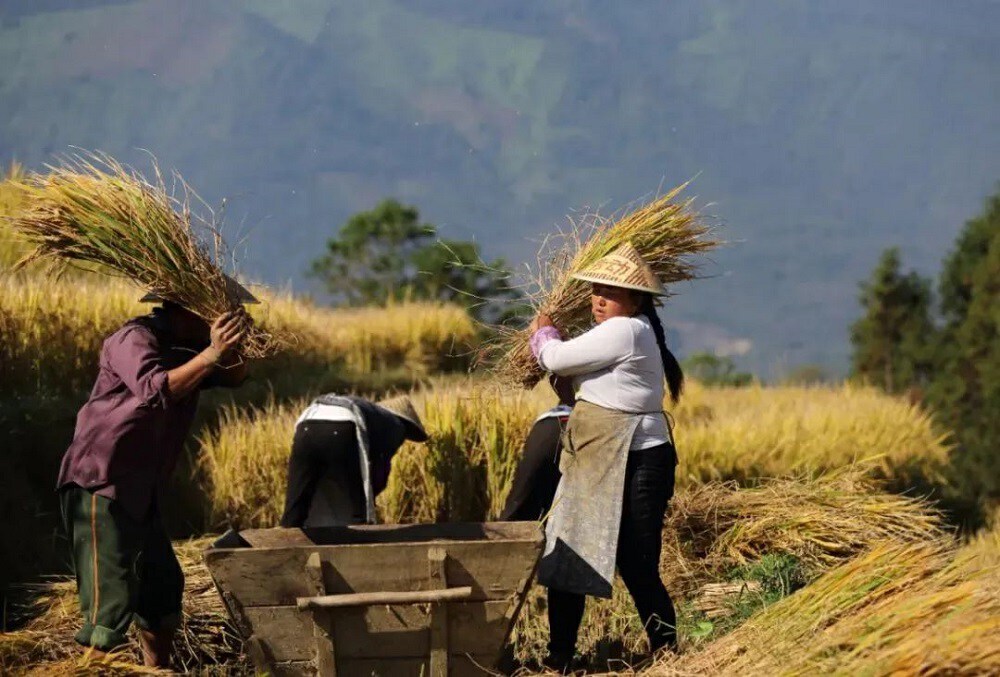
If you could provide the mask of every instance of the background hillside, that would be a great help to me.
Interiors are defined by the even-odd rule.
[[[212,205],[228,198],[228,221],[247,235],[247,272],[265,281],[305,287],[302,271],[345,217],[391,195],[413,204],[448,237],[475,238],[489,257],[503,255],[518,263],[532,261],[538,238],[575,209],[597,205],[610,212],[649,192],[698,176],[692,192],[703,197],[733,243],[705,271],[715,277],[683,289],[666,311],[683,353],[752,344],[743,364],[767,376],[804,361],[846,366],[847,326],[857,313],[856,288],[886,246],[901,243],[905,260],[927,272],[936,267],[958,231],[1000,177],[1000,56],[997,43],[1000,3],[990,0],[943,3],[924,0],[723,2],[619,3],[580,1],[483,3],[302,0],[292,3],[250,1],[6,0],[0,7],[0,160],[18,159],[35,168],[71,145],[105,150],[122,159],[143,162],[142,147],[182,172]]]

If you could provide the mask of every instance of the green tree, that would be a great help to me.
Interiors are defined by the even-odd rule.
[[[416,208],[389,199],[383,201],[372,210],[355,214],[341,227],[337,237],[328,240],[326,253],[312,262],[309,274],[323,282],[327,290],[333,297],[350,305],[384,304],[389,300],[403,298],[413,281],[412,257],[421,249],[434,241],[436,230],[431,224],[420,224],[419,214]]]
[[[967,222],[956,243],[955,248],[945,261],[940,280],[939,287],[942,314],[946,322],[945,333],[953,330],[964,321],[968,313],[968,308],[973,296],[973,278],[988,252],[1000,229],[1000,190],[988,199],[983,213]]]
[[[1000,498],[1000,404],[1000,191],[988,200],[983,214],[967,223],[942,271],[940,289],[945,325],[937,348],[935,377],[928,391],[928,400],[941,422],[954,432],[956,447],[952,454],[953,475],[969,499],[980,503]]]
[[[753,375],[747,372],[738,371],[736,365],[730,357],[722,357],[708,352],[694,353],[682,362],[682,366],[686,375],[706,385],[742,387],[751,384],[754,379]]]
[[[523,305],[520,292],[510,284],[510,271],[504,259],[484,262],[476,242],[438,239],[436,226],[421,222],[418,209],[387,198],[372,210],[355,214],[341,227],[337,236],[328,240],[326,253],[312,262],[308,275],[320,280],[335,299],[349,305],[381,305],[393,300],[410,299],[452,302],[463,306],[479,319],[493,322],[519,312]]]
[[[929,281],[913,271],[905,275],[901,273],[898,249],[892,248],[884,252],[870,280],[861,284],[860,302],[865,314],[851,326],[852,360],[852,373],[894,393],[925,384],[930,374],[936,330],[931,317],[931,286]]]

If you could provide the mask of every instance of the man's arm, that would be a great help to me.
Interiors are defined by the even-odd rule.
[[[211,344],[184,364],[167,372],[167,386],[171,400],[176,401],[184,398],[198,388],[204,379],[212,373],[223,359],[229,359],[229,352],[235,348],[244,337],[238,312],[231,312],[222,315],[213,322],[210,332]]]
[[[234,388],[241,386],[247,378],[249,372],[247,360],[234,351],[232,351],[220,360],[217,368],[201,382],[201,388],[213,388],[217,387]]]

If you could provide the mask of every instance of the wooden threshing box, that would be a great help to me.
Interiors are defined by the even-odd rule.
[[[497,662],[531,581],[545,539],[538,522],[498,522],[419,525],[372,525],[303,529],[266,529],[229,532],[205,552],[206,564],[238,629],[247,640],[248,651],[257,669],[274,675],[403,676],[430,676],[481,675]]]

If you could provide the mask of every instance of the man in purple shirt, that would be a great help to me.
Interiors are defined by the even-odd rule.
[[[105,340],[101,352],[97,379],[89,399],[78,414],[73,441],[63,457],[57,486],[64,522],[70,541],[84,623],[75,640],[99,654],[125,645],[127,628],[136,620],[146,665],[167,667],[174,632],[180,620],[183,575],[162,522],[158,501],[181,453],[196,410],[199,390],[215,386],[237,387],[246,377],[246,364],[235,351],[243,337],[242,309],[218,317],[211,325],[176,303],[164,302],[151,315],[132,319]],[[247,303],[257,301],[240,286],[240,301]]]

